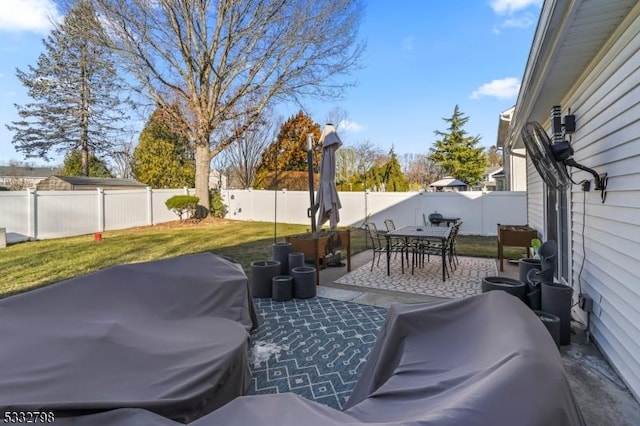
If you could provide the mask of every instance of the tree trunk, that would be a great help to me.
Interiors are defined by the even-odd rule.
[[[196,217],[201,218],[205,218],[209,213],[210,200],[209,195],[209,179],[211,155],[209,147],[203,144],[199,143],[196,146],[196,153],[195,157],[196,167],[195,179],[196,195],[199,199],[198,205],[198,209],[196,213]]]

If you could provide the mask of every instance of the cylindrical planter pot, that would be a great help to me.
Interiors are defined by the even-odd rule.
[[[287,242],[283,242],[279,243],[272,244],[272,260],[279,261],[281,264],[281,268],[280,275],[285,275],[289,274],[288,256],[291,251],[291,243]]]
[[[531,289],[527,295],[527,303],[529,307],[533,310],[540,310],[541,308],[541,290],[540,288],[536,288],[532,290]]]
[[[483,293],[494,290],[502,290],[518,298],[527,304],[527,286],[522,282],[512,278],[496,276],[490,276],[482,279],[481,289]]]
[[[528,273],[531,269],[535,269],[540,270],[540,260],[533,258],[522,258],[519,262],[519,280],[526,284],[530,284],[526,277]]]
[[[290,301],[293,297],[293,277],[286,275],[279,275],[272,278],[272,299],[275,301]]]
[[[546,312],[538,310],[534,310],[534,312],[540,319],[549,332],[555,343],[558,348],[560,347],[560,318],[553,314]]]
[[[288,256],[288,263],[289,267],[288,274],[292,276],[291,272],[293,268],[305,266],[304,261],[305,263],[305,256],[303,252],[291,252]]]
[[[316,269],[313,267],[301,266],[303,267],[297,267],[292,269],[293,285],[293,297],[303,299],[312,298],[316,296]]]
[[[264,261],[255,261],[251,263],[251,288],[253,297],[260,298],[267,298],[272,296],[272,281],[273,277],[280,275],[281,264],[279,261],[269,260]]]
[[[572,287],[562,284],[553,284],[541,283],[541,310],[559,317],[560,321],[560,334],[559,341],[562,346],[570,344],[570,329],[571,313],[572,295],[573,291]]]

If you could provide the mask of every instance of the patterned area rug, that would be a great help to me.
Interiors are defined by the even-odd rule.
[[[391,276],[386,276],[386,261],[383,255],[378,266],[374,265],[371,272],[371,262],[341,277],[336,282],[341,284],[380,289],[445,298],[461,298],[481,293],[481,281],[483,277],[497,275],[496,259],[485,258],[459,257],[459,264],[446,280],[442,282],[442,264],[439,257],[434,256],[421,268],[415,268],[414,275],[411,274],[411,264],[407,268],[405,260],[405,273],[401,274],[401,267],[400,256],[391,259]]]
[[[250,347],[251,384],[248,395],[294,392],[306,398],[338,409],[342,408],[350,395],[387,313],[387,309],[371,306],[318,297],[304,300],[297,299],[287,302],[275,302],[270,299],[254,299],[261,327],[252,333]]]

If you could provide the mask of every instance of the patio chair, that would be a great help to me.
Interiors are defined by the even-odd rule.
[[[407,241],[403,238],[391,238],[390,243],[393,247],[397,249],[401,248],[403,250],[395,250],[396,256],[397,259],[397,253],[403,251],[405,255],[408,265],[409,246]],[[385,219],[384,222],[387,232],[396,230],[396,227],[392,219]]]
[[[379,262],[382,255],[387,253],[387,239],[378,230],[374,222],[366,222],[366,227],[373,244],[373,256],[371,270],[372,272],[374,263],[379,267]],[[401,263],[402,273],[404,273],[405,247],[391,244],[391,241],[389,247],[389,252],[401,253]],[[378,258],[376,263],[376,254]]]
[[[453,265],[453,269],[457,269],[459,262],[457,254],[456,243],[460,228],[463,222],[459,222],[452,226],[450,235],[448,251],[447,255],[450,265]]]

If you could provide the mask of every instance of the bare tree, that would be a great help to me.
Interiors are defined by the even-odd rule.
[[[358,175],[363,171],[358,169],[358,153],[354,148],[348,147],[343,147],[336,151],[336,183],[341,185],[348,184],[350,185],[350,189],[352,189]]]
[[[362,12],[361,0],[198,0],[93,0],[109,31],[109,44],[122,58],[121,63],[139,84],[138,89],[159,105],[166,105],[169,99],[178,99],[189,130],[189,137],[195,150],[196,168],[196,192],[202,212],[209,206],[208,180],[210,163],[212,158],[235,142],[260,119],[262,111],[274,102],[285,100],[299,101],[305,96],[336,99],[352,82],[342,79],[357,67],[364,47],[356,38]]]
[[[228,167],[229,179],[241,188],[247,188],[254,187],[256,176],[256,172],[262,160],[262,155],[265,150],[274,140],[281,125],[280,120],[269,119],[256,124],[254,128],[246,130],[236,143],[230,145],[222,155],[228,159],[227,163]]]
[[[135,143],[132,138],[128,140],[122,139],[121,141],[116,143],[109,154],[111,161],[112,169],[115,175],[122,178],[132,178],[133,176],[131,164],[135,147]]]

